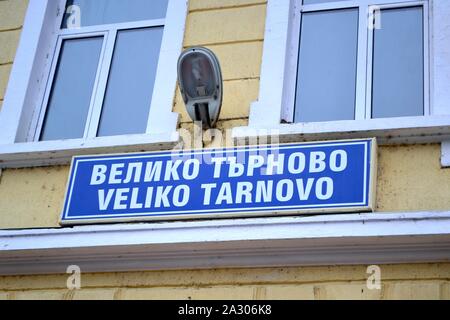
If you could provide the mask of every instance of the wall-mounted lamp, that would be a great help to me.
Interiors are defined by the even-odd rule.
[[[223,88],[222,76],[219,62],[216,56],[211,50],[201,47],[195,47],[185,50],[181,55],[178,62],[178,80],[181,93],[186,106],[187,111],[193,121],[201,121],[204,129],[210,128],[214,127],[219,117],[222,102]]]

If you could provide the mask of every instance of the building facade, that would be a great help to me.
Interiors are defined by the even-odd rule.
[[[207,0],[125,1],[128,9],[111,8],[107,1],[55,0],[6,0],[0,1],[0,186],[0,299],[450,299],[450,134],[450,3],[446,0],[353,0],[349,1],[299,0]],[[62,227],[60,221],[72,156],[218,147],[246,143],[302,142],[363,138],[378,138],[376,193],[373,213],[346,212],[339,214],[305,215],[153,222]],[[216,130],[202,130],[191,121],[176,83],[176,62],[183,48],[205,46],[218,55],[224,76],[224,101]],[[80,270],[81,285],[77,290],[67,285]],[[373,277],[379,275],[379,286],[370,287]],[[144,108],[124,109],[124,105]]]

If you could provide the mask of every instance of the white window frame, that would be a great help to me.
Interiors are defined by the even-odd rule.
[[[118,152],[170,149],[179,142],[179,135],[177,131],[178,115],[172,111],[177,79],[177,61],[182,48],[188,5],[188,0],[169,0],[166,18],[146,21],[86,27],[79,30],[73,29],[60,30],[65,10],[66,0],[30,0],[17,53],[11,73],[0,117],[0,167],[11,167],[35,166],[68,163],[73,155]],[[105,35],[103,60],[99,64],[99,68],[109,68],[112,55],[115,35],[118,29],[126,28],[147,27],[153,25],[164,25],[164,30],[149,115],[147,130],[145,134],[126,135],[106,137],[95,137],[97,127],[87,124],[84,138],[52,141],[37,141],[45,112],[41,112],[41,106],[45,108],[49,93],[47,77],[53,77],[60,46],[63,39],[71,37],[85,36],[85,32],[92,31],[91,35]],[[87,120],[100,118],[101,101],[93,99],[93,105]],[[97,73],[97,88],[106,87],[107,72],[103,72],[100,77]]]
[[[372,118],[371,94],[372,90],[372,67],[373,30],[369,30],[368,26],[369,22],[368,18],[370,13],[374,17],[374,12],[377,8],[381,10],[392,8],[398,8],[422,6],[424,11],[424,51],[424,62],[429,61],[429,47],[428,0],[416,1],[418,0],[396,0],[405,2],[392,4],[392,0],[357,0],[306,5],[301,6],[302,0],[294,0],[294,8],[300,8],[301,13],[336,10],[343,9],[358,8],[359,12],[358,26],[357,71],[356,77],[357,79],[355,113],[355,120],[364,120]],[[295,103],[297,73],[291,72],[286,72],[286,79],[285,100],[282,111],[282,121],[289,123],[294,123]],[[297,70],[299,54],[301,15],[297,14],[292,22],[292,35],[290,39],[291,44],[288,50],[293,52],[288,52],[287,63],[289,70]],[[424,63],[424,115],[430,115],[429,92],[429,63]]]
[[[443,0],[428,0],[428,36],[424,40],[428,49],[429,75],[426,79],[429,105],[424,116],[375,119],[364,119],[371,110],[367,102],[366,91],[357,92],[357,105],[362,106],[358,108],[356,120],[300,123],[289,123],[292,119],[294,105],[293,100],[296,73],[290,70],[297,70],[297,62],[299,39],[301,0],[268,0],[266,26],[260,84],[260,92],[258,100],[251,105],[248,127],[241,127],[233,129],[233,138],[239,139],[278,134],[281,142],[288,141],[300,141],[349,138],[377,137],[380,144],[399,143],[440,142],[450,138],[450,91],[447,86],[450,76],[450,21],[447,17],[450,13],[450,2]],[[304,6],[310,9],[355,5],[363,3],[375,5],[411,6],[426,1],[410,0],[351,0],[340,2]],[[368,29],[366,37],[362,33],[367,32],[359,28],[359,39],[367,42],[362,45],[368,47]],[[365,72],[365,64],[357,70],[358,76],[367,82],[367,77],[362,76]],[[358,57],[363,60],[367,56],[359,49]],[[365,18],[369,12],[360,12],[360,16]],[[440,35],[434,37],[434,32]]]

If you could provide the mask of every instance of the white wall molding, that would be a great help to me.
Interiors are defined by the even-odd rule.
[[[188,0],[171,0],[168,5],[166,20],[167,22],[164,28],[164,35],[159,57],[158,68],[155,80],[151,105],[149,112],[147,131],[148,134],[158,134],[170,132],[176,132],[178,123],[179,114],[172,111],[177,81],[177,66],[178,60],[183,48],[183,42],[188,12]]]
[[[64,273],[68,265],[80,265],[83,272],[100,272],[239,267],[267,267],[290,266],[440,262],[450,261],[450,212],[423,213],[391,213],[334,215],[324,216],[244,219],[226,220],[92,226],[58,229],[0,231],[0,275],[37,274]]]
[[[261,71],[259,96],[258,101],[251,104],[249,119],[249,125],[253,127],[265,126],[272,127],[276,126],[281,122],[283,93],[283,84],[285,80],[287,51],[289,43],[289,19],[293,6],[291,0],[286,1],[268,0],[267,7],[266,24],[264,37],[263,52]]]
[[[153,151],[172,150],[179,142],[179,133],[175,131],[172,133],[160,133],[148,134],[126,135],[110,137],[103,137],[87,140],[77,139],[71,140],[47,141],[32,143],[18,143],[6,145],[0,145],[0,168],[17,168],[56,165],[69,165],[73,156],[86,155],[120,153],[132,152]]]
[[[41,88],[42,74],[45,69],[46,56],[51,44],[52,40],[55,36],[54,31],[55,24],[49,22],[55,20],[58,10],[59,1],[41,0],[30,0],[27,10],[19,42],[5,95],[5,99],[0,114],[0,126],[2,129],[0,136],[0,144],[4,145],[15,143],[18,138],[23,138],[28,130],[28,126],[21,126],[21,123],[30,121],[34,111],[33,107],[37,98],[39,89]]]
[[[431,98],[433,115],[450,115],[450,92],[449,88],[450,78],[450,23],[449,19],[450,11],[450,2],[445,0],[431,0],[431,7],[432,22],[431,29],[431,69],[431,83],[432,93]]]
[[[264,137],[269,135],[283,143],[324,140],[348,139],[371,138],[377,138],[379,144],[405,144],[428,143],[439,143],[443,141],[450,140],[450,116],[440,116],[395,118],[362,120],[354,120],[312,123],[281,124],[275,127],[234,127],[232,135],[234,139],[242,140],[249,138],[254,140],[259,137]]]
[[[375,137],[379,138],[380,143],[420,143],[441,142],[450,139],[450,92],[449,88],[450,78],[450,25],[448,17],[450,13],[450,2],[446,0],[429,0],[430,6],[430,38],[430,59],[429,63],[430,75],[430,115],[419,117],[414,117],[310,123],[302,123],[281,125],[282,120],[288,120],[293,108],[293,99],[289,96],[294,91],[293,84],[292,71],[297,66],[292,61],[292,56],[298,55],[298,35],[294,31],[300,28],[295,23],[300,4],[299,0],[268,0],[260,85],[260,93],[257,101],[251,105],[248,127],[236,128],[232,131],[235,138],[251,138],[256,136],[251,132],[259,129],[280,131],[280,141],[285,142],[291,142],[327,139],[347,139],[352,138]],[[366,0],[367,5],[387,1]]]

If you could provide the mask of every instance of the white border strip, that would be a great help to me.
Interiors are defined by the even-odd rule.
[[[77,264],[85,272],[130,271],[220,267],[262,267],[340,264],[446,262],[450,261],[450,212],[421,212],[417,213],[390,213],[334,215],[330,216],[245,219],[140,224],[91,226],[59,229],[0,231],[0,274],[64,273],[68,265]]]

